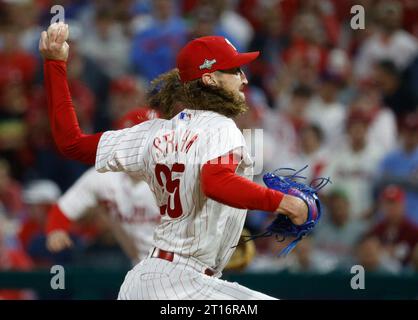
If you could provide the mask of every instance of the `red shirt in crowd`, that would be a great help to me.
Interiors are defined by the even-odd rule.
[[[402,221],[396,226],[394,226],[385,219],[378,224],[370,231],[370,235],[377,236],[380,240],[384,246],[392,246],[395,251],[395,255],[400,258],[401,262],[405,265],[410,261],[412,252],[415,246],[418,242],[418,226],[411,221],[404,217]]]

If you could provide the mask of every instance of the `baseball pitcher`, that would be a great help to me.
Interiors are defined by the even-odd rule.
[[[66,80],[66,63],[69,47],[66,41],[68,37],[68,26],[62,23],[55,23],[43,32],[40,41],[40,50],[44,58],[45,84],[48,96],[49,116],[53,135],[58,148],[67,157],[87,163],[94,163],[98,172],[121,171],[139,176],[147,182],[155,196],[161,217],[161,221],[154,231],[154,244],[147,257],[129,271],[120,289],[118,299],[273,299],[268,296],[235,283],[231,283],[220,279],[222,271],[232,254],[241,234],[248,208],[274,212],[286,216],[296,225],[303,224],[307,220],[309,206],[301,198],[260,186],[252,181],[252,162],[243,136],[232,118],[246,110],[243,88],[248,82],[244,73],[240,67],[256,59],[259,52],[239,53],[227,39],[215,35],[192,40],[178,53],[177,68],[154,80],[151,89],[151,103],[160,105],[170,120],[154,119],[127,129],[87,135],[80,131]]]

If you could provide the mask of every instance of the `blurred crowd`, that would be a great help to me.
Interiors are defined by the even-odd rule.
[[[35,268],[57,263],[130,264],[120,251],[107,226],[94,212],[74,226],[75,248],[58,254],[50,254],[45,247],[45,223],[48,210],[88,167],[62,158],[56,150],[50,135],[43,78],[42,62],[37,50],[40,32],[47,28],[53,15],[49,10],[55,3],[64,6],[66,23],[70,25],[70,55],[68,63],[69,84],[82,130],[87,133],[111,129],[114,123],[129,110],[146,105],[146,93],[150,80],[175,66],[176,53],[191,38],[212,34],[226,36],[239,51],[261,51],[260,58],[244,69],[250,84],[245,90],[250,111],[235,120],[241,129],[263,128],[263,171],[284,167],[299,169],[309,164],[303,173],[309,181],[325,176],[333,182],[321,190],[325,213],[314,234],[300,243],[288,259],[277,259],[280,244],[273,239],[256,240],[257,254],[248,270],[256,271],[288,269],[295,272],[345,270],[355,264],[361,264],[369,271],[392,273],[418,272],[418,1],[412,0],[152,0],[62,0],[0,0],[0,270]],[[268,213],[250,212],[245,226],[253,233],[261,232],[273,217]],[[350,8],[357,3],[365,8],[365,29],[352,30]]]

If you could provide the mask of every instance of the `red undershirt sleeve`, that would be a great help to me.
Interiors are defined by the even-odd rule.
[[[45,86],[47,95],[48,113],[53,138],[58,149],[64,156],[70,159],[75,160],[91,165],[95,164],[97,147],[102,133],[87,135],[81,132],[72,101],[66,75],[66,62],[62,61],[47,59],[44,64],[44,68]]]
[[[261,186],[245,178],[235,174],[237,163],[234,163],[232,154],[228,155],[229,161],[224,161],[219,157],[217,163],[210,161],[202,166],[201,177],[201,187],[204,194],[208,197],[214,200],[229,206],[241,209],[256,210],[260,210],[274,212],[278,208],[280,203],[283,198],[284,194],[280,192]]]
[[[48,213],[48,216],[46,224],[45,230],[47,234],[51,233],[53,231],[60,230],[69,231],[71,223],[71,220],[67,217],[66,217],[57,204],[54,204]]]

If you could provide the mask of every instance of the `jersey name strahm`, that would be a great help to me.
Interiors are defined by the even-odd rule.
[[[211,69],[213,64],[217,62],[216,59],[211,60],[205,59],[203,64],[199,66],[200,71],[201,70],[206,69]]]
[[[159,158],[166,157],[170,153],[178,152],[182,152],[187,153],[193,144],[198,138],[198,133],[193,133],[188,129],[184,132],[180,132],[181,139],[180,143],[176,141],[175,132],[176,131],[172,130],[154,138],[153,145],[156,157]]]

